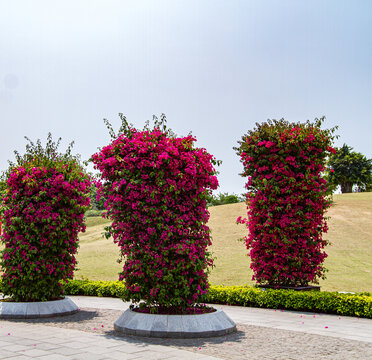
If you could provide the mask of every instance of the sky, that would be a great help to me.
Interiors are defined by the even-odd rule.
[[[0,171],[5,170],[9,160],[14,160],[13,150],[23,153],[27,142],[24,137],[45,142],[49,131],[55,139],[62,137],[61,151],[74,139],[74,151],[86,159],[111,140],[102,118],[107,118],[117,130],[121,124],[117,113],[124,113],[129,121],[139,128],[154,115],[166,114],[169,127],[180,136],[191,132],[197,139],[197,146],[205,148],[218,159],[224,161],[219,169],[220,192],[243,194],[246,180],[240,176],[242,165],[233,148],[245,133],[259,123],[274,118],[297,122],[327,116],[323,128],[339,126],[336,147],[345,143],[370,158],[372,153],[372,2],[368,0],[301,0],[130,0],[73,0],[56,1],[0,0]]]

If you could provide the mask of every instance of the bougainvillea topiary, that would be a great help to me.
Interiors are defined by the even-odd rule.
[[[63,293],[63,283],[68,279],[72,279],[76,261],[75,256],[78,246],[78,233],[86,229],[83,221],[84,213],[89,207],[89,198],[90,180],[80,164],[78,156],[71,156],[71,143],[64,155],[57,152],[60,139],[54,144],[50,133],[45,150],[39,140],[36,145],[31,142],[26,147],[26,154],[21,156],[16,152],[16,164],[11,163],[7,172],[1,178],[2,202],[0,209],[3,220],[3,232],[1,236],[1,241],[4,247],[1,252],[2,284],[2,291],[5,295],[9,295],[15,301],[43,301],[60,298]]]
[[[126,281],[127,293],[124,299],[150,307],[157,311],[161,308],[184,309],[194,305],[208,289],[207,274],[213,261],[207,248],[211,244],[209,228],[206,226],[209,216],[206,199],[209,189],[216,189],[218,184],[214,167],[216,161],[205,149],[193,147],[195,139],[192,135],[185,137],[177,137],[166,129],[164,115],[160,121],[155,118],[154,128],[150,129],[148,125],[141,131],[128,124],[124,116],[120,115],[123,123],[118,136],[109,128],[113,141],[91,157],[96,167],[102,175],[99,185],[99,192],[108,198],[105,204],[107,211],[106,217],[112,218],[112,225],[107,230],[120,247],[124,266],[118,279]]]
[[[244,166],[243,176],[248,176],[247,188],[248,219],[238,218],[237,222],[247,224],[249,235],[244,238],[251,258],[251,267],[254,273],[253,277],[258,283],[279,286],[302,286],[318,282],[318,278],[324,278],[325,269],[322,263],[327,256],[324,250],[328,240],[323,239],[322,233],[327,231],[325,212],[331,202],[326,196],[326,182],[321,175],[325,168],[326,157],[335,150],[331,147],[335,129],[320,129],[324,118],[312,122],[300,123],[289,123],[283,119],[257,124],[255,129],[248,132],[239,143],[239,147],[235,149],[240,156]]]

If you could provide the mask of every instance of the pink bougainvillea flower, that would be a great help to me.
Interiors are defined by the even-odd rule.
[[[11,165],[6,175],[6,196],[0,201],[0,215],[3,219],[4,225],[0,239],[3,246],[1,254],[2,270],[2,291],[4,295],[9,295],[16,301],[43,301],[63,297],[63,286],[73,275],[76,264],[76,255],[78,247],[78,233],[85,230],[84,219],[84,213],[89,207],[90,178],[76,159],[70,156],[58,157],[49,152],[49,156],[39,150],[39,155],[25,153],[24,157],[18,159],[18,165]]]
[[[104,216],[113,220],[108,232],[120,247],[121,257],[126,259],[118,280],[125,281],[126,291],[123,299],[137,303],[142,302],[148,306],[176,307],[186,309],[196,303],[208,290],[208,270],[214,263],[208,248],[211,244],[210,230],[207,225],[209,214],[207,207],[207,198],[211,190],[216,189],[218,184],[213,164],[216,160],[204,149],[193,146],[196,140],[194,136],[181,137],[171,136],[161,127],[147,128],[141,131],[124,124],[124,130],[98,153],[92,155],[94,166],[101,174],[101,179],[97,180],[98,196],[104,195],[107,212]]]
[[[315,119],[314,123],[290,123],[283,120],[274,120],[258,125],[244,136],[236,149],[244,168],[243,176],[247,177],[247,219],[238,218],[237,223],[246,225],[249,233],[244,239],[251,258],[252,279],[261,284],[268,284],[275,287],[284,286],[305,286],[312,282],[317,282],[319,278],[324,278],[325,269],[323,263],[327,255],[324,250],[327,243],[322,234],[328,231],[327,223],[324,215],[330,204],[327,194],[326,180],[322,177],[327,156],[335,150],[331,147],[334,129],[321,129],[323,119]]]

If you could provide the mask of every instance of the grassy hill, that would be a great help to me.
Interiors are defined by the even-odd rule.
[[[329,233],[324,235],[331,243],[326,250],[328,254],[325,264],[328,269],[327,279],[321,282],[322,290],[363,291],[372,292],[372,193],[355,193],[334,195],[334,204],[328,212],[329,219]],[[215,257],[215,268],[213,268],[209,278],[212,285],[238,285],[251,284],[252,272],[249,267],[250,262],[243,242],[237,241],[248,232],[244,226],[235,224],[236,217],[246,215],[245,203],[239,203],[212,207],[210,209],[211,216],[208,224],[212,231],[213,242],[212,251]],[[87,232],[80,234],[80,248],[78,258],[80,270],[76,272],[75,278],[88,278],[92,280],[115,280],[122,266],[115,261],[119,255],[118,247],[110,241],[102,238],[103,228],[108,222],[102,218],[87,218]]]

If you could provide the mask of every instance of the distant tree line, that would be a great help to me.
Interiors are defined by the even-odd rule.
[[[89,195],[91,201],[90,204],[90,209],[93,210],[104,210],[105,208],[104,204],[106,200],[104,196],[101,197],[99,201],[97,201],[97,186],[92,181],[91,189]]]
[[[223,192],[225,193],[220,193],[216,194],[208,195],[207,200],[207,206],[214,206],[228,204],[243,202],[246,200],[244,194],[238,195],[234,193],[230,194],[227,192]],[[96,200],[97,194],[97,189],[96,185],[92,182],[91,190],[89,195],[91,200],[91,207],[90,205],[91,210],[104,210],[105,208],[104,204],[106,200],[103,195],[99,201]]]
[[[245,201],[245,197],[243,194],[239,195],[235,194],[234,193],[230,194],[227,192],[223,192],[225,193],[221,193],[214,195],[209,195],[207,198],[207,206],[214,206],[228,204],[237,203]]]

